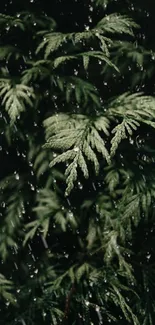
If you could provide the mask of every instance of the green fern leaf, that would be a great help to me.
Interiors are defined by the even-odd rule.
[[[139,27],[132,19],[125,16],[114,13],[105,17],[98,23],[96,27],[102,31],[104,34],[105,32],[112,33],[120,33],[120,34],[124,33],[133,36],[133,28],[137,28]]]
[[[33,106],[33,102],[32,101],[35,97],[33,89],[27,86],[22,84],[18,84],[14,85],[10,82],[10,80],[5,79],[1,79],[0,82],[0,95],[2,98],[2,105],[5,105],[5,108],[9,115],[12,123],[14,123],[18,117],[19,117],[21,112],[25,111],[26,105]]]
[[[109,123],[107,118],[101,117],[96,118],[94,121],[90,121],[89,118],[83,115],[72,115],[59,114],[58,116],[54,116],[47,119],[44,123],[46,134],[47,142],[44,146],[44,148],[51,148],[56,150],[67,151],[60,154],[50,163],[50,167],[52,167],[58,163],[71,161],[65,172],[66,180],[68,186],[65,194],[69,194],[72,189],[77,178],[77,168],[81,169],[85,177],[88,177],[88,171],[87,164],[85,160],[85,156],[94,163],[96,172],[98,171],[99,167],[98,161],[94,150],[101,154],[106,159],[109,164],[110,160],[110,157],[105,145],[104,141],[99,134],[99,131],[103,131],[107,137],[108,133]],[[100,123],[98,120],[101,118]]]

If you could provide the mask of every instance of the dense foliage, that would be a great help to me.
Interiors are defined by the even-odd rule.
[[[143,4],[139,1],[118,0],[70,1],[41,1],[37,0],[23,1],[14,0],[6,4],[1,3],[0,26],[0,99],[1,103],[0,120],[0,153],[1,161],[0,184],[0,317],[2,325],[20,324],[24,325],[63,324],[75,325],[92,324],[153,325],[155,314],[155,290],[154,286],[155,266],[154,242],[155,209],[155,149],[154,145],[155,127],[155,99],[154,95],[155,57],[155,44],[151,35],[154,24],[155,8],[151,1]]]

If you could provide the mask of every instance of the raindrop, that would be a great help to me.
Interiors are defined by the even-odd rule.
[[[14,229],[15,226],[12,220],[11,219],[11,224]]]
[[[45,92],[45,96],[48,97],[49,95],[49,91],[47,89]]]
[[[33,254],[31,255],[33,260],[36,261],[36,260]]]
[[[18,271],[18,267],[16,263],[14,262],[15,267]]]
[[[96,187],[94,183],[92,183],[92,185],[95,191],[96,191]]]
[[[80,151],[79,150],[79,147],[75,147],[74,150],[76,152]]]
[[[9,31],[10,27],[8,26],[7,25],[6,30]]]
[[[33,185],[31,184],[30,183],[31,190],[34,191],[35,191],[35,189]]]
[[[22,325],[26,325],[25,321],[22,317],[21,321]]]
[[[68,199],[67,198],[68,205],[71,206],[70,200]]]
[[[42,235],[41,237],[42,241],[45,248],[47,249],[48,248],[48,244],[46,240]]]
[[[129,141],[131,145],[132,143],[133,145],[134,141],[130,136]]]
[[[68,213],[68,217],[71,218],[73,218],[73,214],[72,211],[69,211]]]
[[[89,306],[89,301],[85,301],[86,306]]]
[[[75,68],[74,70],[74,75],[77,75],[78,73],[78,72]]]
[[[148,252],[147,251],[147,256],[146,257],[148,261],[150,260],[151,256],[152,255]]]
[[[19,180],[19,174],[15,174],[16,181],[17,180]]]
[[[6,306],[9,306],[10,304],[10,302],[6,302]]]
[[[96,306],[96,310],[98,313],[100,309],[99,306]]]
[[[28,243],[28,247],[31,252],[32,250],[30,243],[29,245]]]
[[[78,187],[81,191],[83,188],[83,184],[82,186],[81,182],[78,182]]]

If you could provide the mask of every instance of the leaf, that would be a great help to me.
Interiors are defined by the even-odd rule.
[[[44,35],[43,40],[38,47],[36,51],[36,55],[37,54],[44,48],[45,48],[45,53],[44,58],[47,59],[52,52],[56,51],[65,40],[66,39],[66,35],[61,33],[51,32],[53,33],[48,33]]]
[[[87,56],[83,55],[83,62],[84,70],[87,70],[89,65],[89,56]]]
[[[33,102],[32,101],[35,97],[34,93],[33,88],[27,86],[23,84],[19,84],[13,85],[10,80],[4,79],[0,79],[0,95],[2,98],[2,103],[5,107],[5,109],[8,113],[10,117],[11,121],[11,123],[14,123],[20,115],[20,113],[26,110],[26,105],[33,106]]]
[[[133,36],[133,28],[138,28],[139,26],[130,18],[124,15],[125,16],[115,13],[113,13],[113,14],[105,16],[97,25],[96,27],[97,29],[101,29],[104,34],[105,32],[112,33],[120,33],[120,34],[124,33]]]
[[[109,164],[110,160],[110,157],[105,145],[104,141],[98,133],[102,130],[107,136],[108,134],[109,122],[107,118],[99,117],[92,121],[86,116],[78,114],[74,115],[62,114],[57,115],[59,116],[54,116],[47,119],[44,123],[45,128],[46,132],[46,137],[47,141],[43,148],[52,148],[50,149],[65,151],[64,153],[59,153],[56,158],[54,158],[50,164],[50,167],[52,167],[56,164],[63,162],[69,164],[65,172],[67,187],[66,191],[66,195],[69,195],[74,186],[75,181],[77,180],[78,172],[79,167],[82,171],[85,178],[88,178],[89,173],[85,156],[86,157],[93,162],[95,167],[95,171],[98,172],[99,168],[98,160],[96,154],[94,150],[101,154],[106,159]],[[102,118],[102,123],[98,122]]]

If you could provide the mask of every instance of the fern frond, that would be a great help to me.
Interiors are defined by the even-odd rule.
[[[99,60],[99,61],[103,61],[106,65],[107,64],[113,68],[118,72],[119,72],[119,70],[116,65],[115,66],[112,62],[103,52],[99,51],[88,51],[90,52],[86,52],[77,54],[77,58],[78,56],[82,56],[83,57],[84,55],[84,58],[88,57],[90,61],[90,58],[93,58],[91,59],[95,58]]]
[[[10,247],[11,248],[15,248],[16,250],[18,246],[17,241],[16,235],[17,233],[21,228],[24,210],[24,203],[23,199],[20,194],[15,193],[14,195],[12,194],[8,200],[6,202],[7,205],[4,212],[4,220],[2,224],[1,223],[0,238],[0,254],[3,260],[5,260],[8,256]]]
[[[77,115],[59,114],[59,115],[51,117],[44,121],[47,142],[44,147],[47,148],[51,148],[57,150],[65,151],[57,156],[50,164],[51,167],[61,162],[71,162],[67,168],[65,174],[67,178],[66,181],[68,185],[66,192],[68,195],[72,189],[77,178],[77,168],[79,167],[83,172],[85,177],[88,177],[88,169],[86,161],[85,156],[94,163],[97,173],[98,169],[98,161],[94,150],[101,154],[109,163],[110,158],[104,142],[98,132],[102,130],[107,137],[109,125],[109,121],[103,117],[99,117],[92,121],[86,116],[82,115]],[[102,123],[98,121],[102,118]]]
[[[53,63],[54,67],[55,68],[59,67],[59,65],[63,64],[61,63],[66,63],[68,61],[72,60],[77,59],[77,57],[72,55],[69,55],[65,56],[61,56],[56,58]]]
[[[92,272],[93,267],[89,264],[87,263],[82,264],[80,267],[77,268],[76,273],[76,277],[78,284],[83,276],[84,275],[86,274],[88,276],[90,272],[91,270]]]
[[[112,101],[109,106],[109,113],[111,113],[115,115],[116,116],[120,116],[124,117],[125,116],[136,120],[140,122],[142,122],[141,121],[145,123],[146,118],[146,122],[155,118],[155,98],[151,96],[146,96],[142,94],[144,93],[136,93],[132,94],[128,93],[125,93],[120,96],[118,96],[116,100]]]
[[[127,137],[127,132],[131,136],[137,129],[140,125],[140,123],[144,123],[149,125],[154,128],[155,124],[153,120],[155,119],[155,101],[154,97],[146,96],[141,93],[137,93],[133,94],[126,93],[120,96],[109,105],[108,110],[107,116],[109,117],[113,115],[123,119],[123,121],[115,127],[111,132],[115,134],[111,141],[112,145],[111,150],[111,154],[114,155],[117,149],[120,142]]]
[[[74,97],[77,103],[81,104],[85,105],[83,106],[89,105],[89,102],[93,102],[96,106],[100,106],[99,94],[93,85],[86,81],[77,77],[75,77],[69,76],[71,77],[62,78],[64,77],[55,77],[55,81],[60,89],[62,90],[60,91],[66,91],[66,101],[68,102]]]
[[[12,123],[14,123],[18,117],[19,117],[21,112],[25,111],[26,107],[26,105],[33,106],[33,102],[32,101],[35,97],[33,89],[23,84],[16,84],[14,85],[10,80],[4,79],[0,79],[0,97],[2,97],[2,105],[4,105],[6,110],[8,113],[10,117]]]
[[[45,15],[39,15],[39,16],[34,14],[34,13],[27,11],[23,11],[17,15],[20,17],[20,18],[28,28],[29,28],[34,25],[40,28],[48,28],[50,30],[54,30],[56,27],[56,23],[54,19]]]
[[[99,40],[100,44],[100,49],[104,52],[106,56],[109,56],[108,46],[107,45],[112,42],[111,41],[110,39],[99,33],[97,26],[96,28],[89,31],[87,31],[79,33],[71,33],[65,34],[56,32],[48,33],[40,33],[43,34],[43,40],[39,45],[36,51],[36,55],[37,54],[43,49],[45,49],[45,53],[44,56],[46,60],[50,54],[58,50],[63,44],[67,42],[72,41],[73,45],[77,43],[81,44],[80,43],[85,40],[89,40],[92,38],[96,38]],[[59,61],[56,61],[55,66],[59,65],[60,59],[59,60]],[[64,61],[67,60],[67,56],[64,56]],[[61,62],[63,59],[62,58],[61,56]]]
[[[59,197],[52,191],[46,188],[42,189],[44,190],[40,190],[37,196],[36,201],[36,206],[33,210],[36,214],[37,219],[31,222],[26,225],[27,232],[25,237],[24,244],[26,244],[28,240],[33,238],[38,230],[39,231],[41,232],[44,238],[47,236],[50,225],[55,225],[59,226],[62,231],[65,232],[68,224],[69,224],[75,229],[77,228],[77,224],[76,217],[72,212],[71,210],[63,209],[62,211],[62,202],[61,202]]]
[[[134,325],[139,325],[139,323],[138,319],[134,313],[133,312],[129,305],[124,298],[120,292],[117,287],[114,286],[116,285],[112,285],[112,287],[118,298],[120,307],[126,319],[126,320],[130,322],[131,319],[131,317]]]
[[[96,308],[97,312],[103,312],[103,315],[106,315],[109,322],[112,321],[117,321],[115,317],[115,313],[113,311],[115,308],[119,306],[120,312],[124,315],[126,320],[129,320],[130,323],[132,318],[133,325],[134,324],[139,325],[138,319],[132,310],[129,301],[128,296],[131,292],[133,296],[136,297],[136,292],[135,292],[127,286],[123,284],[122,283],[119,278],[114,275],[114,270],[109,268],[105,268],[105,265],[104,267],[101,271],[99,271],[95,269],[90,272],[89,278],[92,283],[93,283],[92,290],[92,295],[95,293],[97,300],[98,307]],[[105,309],[101,307],[106,303],[107,306],[110,304],[111,307],[110,310],[107,310],[107,307]],[[124,275],[122,272],[121,275],[124,280]],[[103,287],[105,288],[103,294]],[[113,310],[112,306],[115,306]],[[91,300],[90,302],[90,307],[91,305]]]
[[[60,65],[67,62],[68,61],[72,60],[76,60],[81,57],[84,58],[84,59],[86,63],[86,59],[88,63],[90,62],[90,58],[95,58],[99,60],[105,62],[103,63],[107,64],[112,67],[117,71],[119,72],[118,68],[111,62],[109,58],[100,51],[91,51],[87,52],[83,52],[75,55],[70,55],[58,57],[53,61],[54,68],[56,68]],[[87,70],[87,65],[86,68]],[[84,66],[85,68],[85,65]]]
[[[15,302],[15,298],[12,293],[13,285],[12,281],[8,280],[3,276],[5,275],[0,274],[0,299],[4,299],[8,302],[10,302],[14,304]]]
[[[105,177],[106,184],[107,183],[110,193],[113,193],[115,190],[120,181],[120,176],[118,171],[114,169],[111,169],[108,173],[108,170]]]
[[[111,147],[111,155],[113,156],[115,153],[120,143],[123,139],[127,138],[126,131],[128,132],[130,136],[133,134],[133,130],[137,130],[137,128],[140,124],[138,122],[131,119],[127,119],[127,118],[123,120],[121,124],[118,124],[112,131],[112,135],[113,133],[115,134],[111,141],[112,146]]]
[[[28,231],[25,237],[24,244],[30,239],[32,239],[39,228],[43,233],[43,236],[46,237],[47,235],[50,223],[50,218],[55,218],[54,217],[54,214],[55,216],[57,212],[61,210],[58,199],[55,193],[50,190],[46,189],[42,189],[44,190],[39,191],[37,198],[38,205],[33,209],[36,213],[37,217],[37,219],[31,222],[26,225],[26,229],[28,229]],[[63,215],[62,213],[62,217],[63,219]],[[53,223],[54,221],[54,219],[53,219]]]
[[[16,59],[14,60],[18,60],[22,55],[21,51],[15,47],[13,46],[8,45],[6,46],[0,46],[0,60],[6,60],[8,61],[12,56]]]
[[[97,231],[95,223],[91,220],[90,220],[89,224],[88,231],[86,239],[88,244],[87,243],[87,247],[88,251],[90,248],[91,250],[93,246],[97,237]]]
[[[62,43],[65,42],[67,36],[66,34],[58,33],[52,32],[54,33],[49,33],[44,35],[43,40],[38,47],[36,51],[36,54],[38,54],[41,50],[45,48],[45,59],[47,59],[50,54],[55,51],[58,50]]]
[[[57,32],[48,33],[42,32],[37,34],[43,34],[43,38],[36,51],[37,55],[43,48],[45,51],[44,58],[47,59],[51,53],[55,52],[61,47],[64,42],[72,41],[73,45],[82,41],[87,40],[87,41],[93,38],[97,38],[100,42],[100,48],[103,52],[107,57],[109,56],[108,45],[111,41],[111,40],[103,35],[105,33],[125,33],[130,35],[134,35],[132,29],[139,26],[135,23],[134,23],[132,19],[126,16],[122,16],[118,14],[111,14],[111,15],[104,17],[92,30],[86,31],[79,33],[71,33],[65,34]],[[67,61],[67,55],[66,57],[62,57],[58,59],[55,63],[56,68],[61,62]],[[88,58],[87,60],[87,64],[83,66],[88,67]],[[86,58],[84,55],[84,59],[86,63]],[[103,61],[103,55],[101,59]]]
[[[83,55],[83,64],[84,70],[88,71],[87,70],[89,65],[90,59],[88,56]]]
[[[133,28],[138,28],[139,26],[130,18],[124,15],[120,15],[116,13],[109,15],[104,17],[97,25],[96,28],[100,30],[104,33],[110,33],[114,34],[118,33],[122,34],[123,33],[133,36]]]
[[[1,14],[0,15],[0,24],[1,28],[5,28],[8,32],[10,28],[14,28],[18,27],[19,28],[23,31],[25,31],[25,27],[22,20],[19,18],[12,16]]]
[[[32,67],[28,68],[30,69],[25,69],[22,73],[22,78],[21,80],[23,84],[29,84],[29,82],[38,80],[42,80],[48,77],[50,72],[50,68],[51,62],[50,62],[47,60],[43,60],[41,61],[32,62],[28,62]]]
[[[114,0],[95,0],[95,5],[97,6],[101,6],[105,8],[109,5],[108,4],[112,2]]]
[[[45,150],[41,150],[41,146],[36,146],[34,142],[33,144],[30,140],[29,143],[29,145],[30,149],[28,153],[27,158],[28,162],[31,162],[33,169],[38,180],[48,171],[48,176],[50,181],[49,168],[49,162],[52,156],[50,158],[50,154],[49,151]]]

